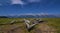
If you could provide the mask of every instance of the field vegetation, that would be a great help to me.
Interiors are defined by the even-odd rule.
[[[47,25],[51,27],[54,28],[55,31],[56,31],[55,33],[60,33],[60,18],[39,18],[39,19],[42,19],[44,21],[44,23],[40,23],[34,27],[34,29],[32,29],[30,32],[27,31],[25,23],[20,20],[23,20],[24,18],[0,18],[0,33],[3,33],[4,32],[4,33],[7,33],[8,32],[8,33],[12,33],[13,32],[13,33],[40,33],[39,26],[41,26],[41,25],[43,26],[44,25],[46,24]],[[10,23],[12,20],[16,20],[16,23],[13,24],[11,25],[7,23]],[[25,18],[31,21],[32,23],[35,18]],[[2,25],[2,24],[6,24],[6,25]],[[44,24],[42,25],[42,24]],[[41,28],[40,28],[41,29]],[[43,28],[42,29],[43,29]]]

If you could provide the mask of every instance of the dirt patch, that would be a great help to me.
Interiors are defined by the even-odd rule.
[[[56,33],[56,30],[52,27],[49,26],[45,23],[40,23],[38,27],[35,29],[34,28],[34,33]]]
[[[56,30],[52,27],[49,26],[45,23],[42,23],[38,24],[38,25],[35,30],[35,27],[31,32],[27,32],[29,31],[26,29],[24,24],[19,24],[7,25],[0,27],[0,33],[52,33],[56,33]]]
[[[0,33],[25,33],[26,31],[25,29],[26,29],[25,27],[24,24],[20,24],[19,22],[18,24],[13,24],[13,25],[3,25],[0,27]],[[24,28],[25,28],[25,29]]]

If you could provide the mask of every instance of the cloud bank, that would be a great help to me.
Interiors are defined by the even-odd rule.
[[[40,0],[27,0],[28,3],[25,2],[21,0],[11,0],[11,4],[18,4],[22,5],[30,3],[40,2]]]
[[[17,4],[24,5],[25,3],[21,0],[11,0],[11,4]]]
[[[24,5],[28,5],[29,3],[33,3],[40,2],[40,0],[27,0],[23,1],[25,0],[10,0],[8,1],[4,1],[4,3],[2,3],[1,1],[0,6],[5,5],[9,5],[20,4],[22,8],[23,6]],[[24,2],[26,1],[27,1],[28,2]]]

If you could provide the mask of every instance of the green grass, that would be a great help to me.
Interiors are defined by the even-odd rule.
[[[60,18],[43,18],[43,20],[46,20],[49,26],[50,26],[54,27],[57,31],[57,33],[60,33]]]
[[[60,33],[60,18],[40,18],[44,21],[46,21],[49,26],[51,26],[57,30],[57,33]],[[23,20],[23,18],[0,18],[0,24],[4,23],[8,23],[12,21],[13,20]],[[35,18],[25,18],[31,20]],[[27,28],[22,28],[25,30]],[[24,23],[20,23],[20,25],[22,24]],[[24,27],[23,24],[22,27]],[[26,31],[25,31],[25,32],[29,33]],[[16,24],[18,24],[17,22]],[[2,27],[1,25],[0,27]]]

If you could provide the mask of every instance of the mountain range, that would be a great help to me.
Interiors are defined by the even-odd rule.
[[[39,14],[35,15],[31,14],[30,15],[26,14],[27,15],[20,15],[8,16],[0,16],[0,18],[60,18],[60,15],[37,15]]]

